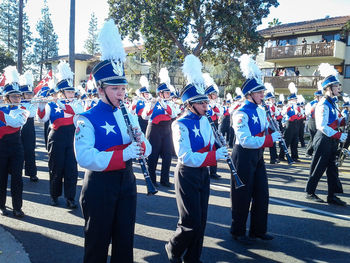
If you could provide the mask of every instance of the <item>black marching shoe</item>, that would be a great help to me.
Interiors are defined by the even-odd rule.
[[[333,196],[329,197],[328,195],[327,199],[327,203],[341,206],[346,206],[346,202],[342,201],[341,199],[336,196]]]
[[[270,160],[270,164],[276,164],[278,162],[275,160]]]
[[[294,159],[292,160],[296,163],[300,163],[302,161],[298,159]]]
[[[267,234],[262,234],[258,235],[254,234],[249,234],[249,237],[252,239],[260,239],[265,241],[269,241],[274,239],[275,238],[271,235]]]
[[[76,205],[74,200],[70,199],[67,199],[66,202],[67,208],[72,209],[76,209],[77,207],[77,205]]]
[[[50,204],[52,206],[58,206],[58,198],[56,197],[51,197]]]
[[[324,201],[315,194],[306,194],[306,199],[314,201],[320,203],[324,203]]]
[[[35,175],[33,176],[31,176],[30,179],[31,182],[38,182],[39,180],[39,178]]]
[[[25,214],[24,213],[21,209],[17,210],[13,210],[13,216],[17,218],[23,218]]]
[[[165,244],[165,248],[168,258],[169,262],[172,263],[182,263],[182,259],[178,257],[176,257],[172,254],[170,250],[169,243],[167,243]]]
[[[252,245],[254,244],[254,240],[251,238],[245,235],[240,235],[242,236],[235,235],[231,233],[233,237],[234,240],[243,245]]]
[[[220,175],[216,174],[211,174],[210,177],[214,179],[219,179],[222,177]]]
[[[7,211],[6,207],[2,207],[1,209],[0,207],[0,215],[5,216],[7,216],[8,215],[8,211]]]
[[[171,186],[172,185],[168,182],[160,182],[160,183],[162,186],[170,188]]]

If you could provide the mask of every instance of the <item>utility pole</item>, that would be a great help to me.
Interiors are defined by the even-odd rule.
[[[69,64],[73,73],[75,72],[75,0],[70,0],[70,17],[69,36]]]

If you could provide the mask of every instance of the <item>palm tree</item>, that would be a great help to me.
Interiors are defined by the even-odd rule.
[[[282,22],[280,22],[278,18],[272,18],[274,19],[270,22],[268,22],[268,26],[269,28],[277,26],[282,24]]]

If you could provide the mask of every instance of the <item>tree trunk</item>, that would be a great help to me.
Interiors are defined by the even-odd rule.
[[[17,55],[18,55],[17,65],[17,69],[20,75],[21,74],[22,74],[23,63],[22,59],[23,47],[23,0],[19,0],[19,10],[18,29],[18,51]]]
[[[75,0],[71,0],[70,3],[70,18],[69,37],[69,64],[73,73],[75,72]]]

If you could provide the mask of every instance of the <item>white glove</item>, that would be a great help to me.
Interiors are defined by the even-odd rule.
[[[137,142],[132,142],[128,147],[123,150],[123,161],[125,162],[131,159],[138,158],[140,157],[141,153],[141,148]]]
[[[228,155],[228,152],[227,147],[223,146],[225,147],[222,147],[216,150],[216,160],[222,159],[226,159]]]
[[[348,134],[346,133],[342,133],[340,139],[340,140],[343,144],[346,140],[348,136]]]
[[[277,132],[273,132],[271,135],[273,142],[280,141],[282,136],[281,137],[281,133],[276,131]]]

